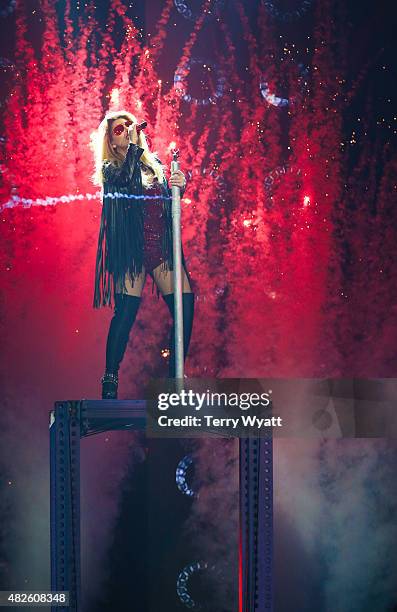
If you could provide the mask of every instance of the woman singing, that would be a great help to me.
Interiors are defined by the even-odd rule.
[[[94,183],[103,187],[103,203],[98,242],[95,275],[94,307],[111,306],[112,294],[114,302],[114,313],[111,321],[106,344],[106,368],[102,380],[102,399],[117,399],[118,372],[139,307],[147,273],[149,273],[157,287],[157,298],[161,294],[174,319],[172,228],[171,205],[171,190],[167,183],[161,162],[149,148],[143,131],[137,131],[137,119],[131,113],[124,111],[108,112],[92,138],[92,146],[95,156]],[[182,289],[184,329],[184,356],[186,357],[190,341],[194,311],[194,296],[182,249]],[[184,174],[180,170],[170,176],[170,185],[180,187],[182,196],[186,186]],[[174,325],[170,339],[169,377],[175,377],[174,343]]]

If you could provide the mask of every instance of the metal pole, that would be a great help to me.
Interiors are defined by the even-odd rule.
[[[174,291],[174,305],[175,337],[174,349],[175,359],[175,375],[177,379],[183,379],[184,375],[184,357],[183,334],[183,319],[182,296],[182,270],[181,247],[181,217],[180,188],[176,186],[172,186],[172,218],[173,240],[173,269]],[[179,155],[179,150],[173,150],[173,160],[171,163],[171,174],[179,169],[178,159]]]
[[[240,597],[239,612],[272,612],[274,608],[273,597],[273,444],[272,435],[266,437],[239,438],[240,457],[239,461],[240,465]]]
[[[50,489],[51,501],[50,509],[51,513],[51,590],[56,591],[69,591],[69,606],[51,606],[52,612],[81,612],[81,578],[80,555],[80,436],[81,426],[80,407],[81,401],[69,401],[67,402],[56,402],[54,411],[50,414],[50,465],[51,485]]]

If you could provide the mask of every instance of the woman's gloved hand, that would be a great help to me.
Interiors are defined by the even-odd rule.
[[[175,186],[179,187],[183,190],[186,186],[186,180],[185,176],[181,170],[177,170],[171,174],[169,181],[170,187]]]

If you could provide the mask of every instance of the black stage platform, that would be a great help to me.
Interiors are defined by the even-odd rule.
[[[50,414],[51,513],[51,587],[53,591],[69,591],[69,607],[53,607],[57,611],[81,612],[80,519],[80,450],[81,440],[88,436],[111,430],[140,430],[144,433],[146,426],[146,400],[82,400],[56,402],[54,409]],[[240,510],[239,593],[239,612],[263,612],[272,610],[273,490],[272,437],[250,438],[239,439]],[[179,609],[208,609],[204,602],[194,607],[188,596],[188,572],[186,573],[185,604],[181,601]]]

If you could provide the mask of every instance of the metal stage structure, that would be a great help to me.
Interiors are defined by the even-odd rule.
[[[51,525],[51,590],[56,591],[69,591],[69,607],[56,606],[51,609],[55,612],[81,612],[80,524],[80,449],[81,439],[90,435],[112,430],[146,430],[146,400],[81,400],[57,402],[50,416]],[[267,612],[273,610],[272,567],[273,549],[273,486],[272,437],[239,439],[240,493],[240,563],[239,612]]]

